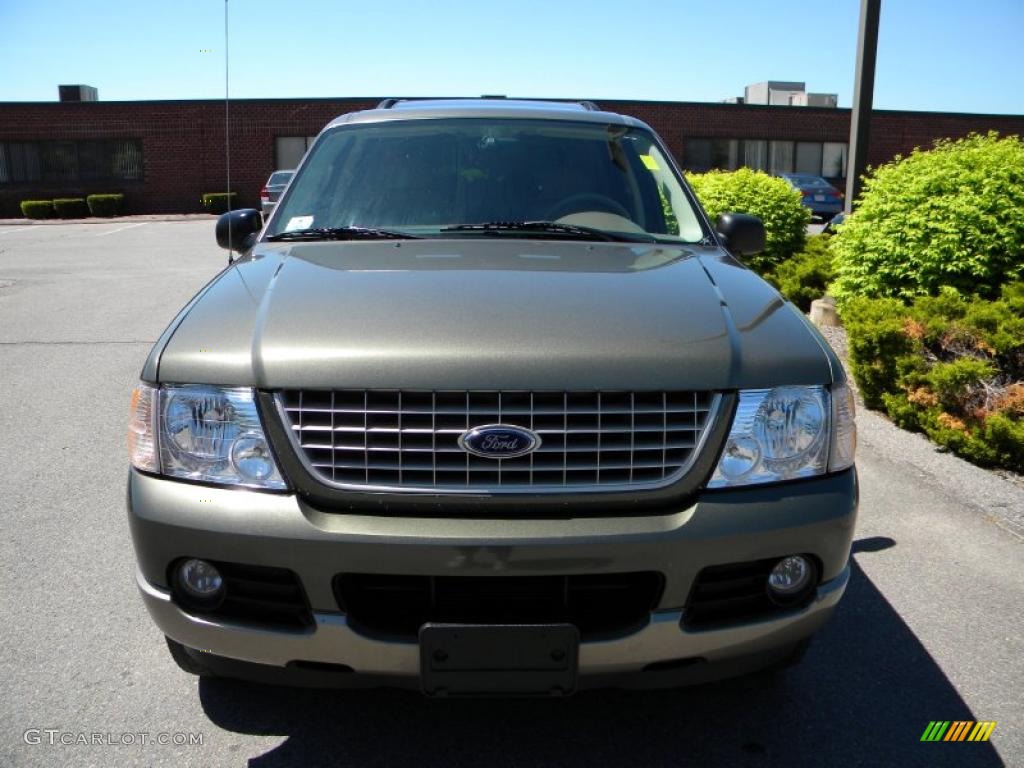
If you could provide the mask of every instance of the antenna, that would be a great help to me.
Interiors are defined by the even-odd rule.
[[[224,9],[224,33],[225,55],[225,143],[227,210],[232,211],[231,190],[230,147],[229,112],[229,44],[228,21],[228,0],[225,0]],[[232,231],[232,222],[229,215],[228,220],[228,241],[233,244]],[[233,250],[229,249],[228,256],[229,266],[233,261]]]

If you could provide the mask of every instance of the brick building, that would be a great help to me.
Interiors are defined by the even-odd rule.
[[[127,212],[188,212],[200,210],[200,194],[225,190],[225,106],[222,100],[187,101],[0,103],[0,216],[19,216],[19,200],[118,191],[125,193]],[[600,100],[600,107],[644,119],[663,137],[684,168],[695,170],[746,165],[773,172],[802,171],[839,179],[845,176],[850,113],[847,109],[740,104]],[[247,99],[230,101],[232,188],[239,192],[239,205],[258,205],[258,190],[274,168],[293,167],[313,136],[331,119],[342,113],[374,107],[379,99]],[[872,120],[870,164],[877,164],[938,139],[994,130],[1004,134],[1024,135],[1024,116],[887,111],[875,111]]]

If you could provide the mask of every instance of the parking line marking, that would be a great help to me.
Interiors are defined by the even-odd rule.
[[[0,235],[12,233],[14,232],[29,231],[36,228],[29,226],[20,226],[0,231]]]
[[[104,232],[98,233],[94,236],[102,236],[111,234],[133,228],[143,226],[149,222],[143,222],[141,223],[131,224],[112,230]]]

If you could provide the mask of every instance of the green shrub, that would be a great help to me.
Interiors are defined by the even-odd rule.
[[[848,330],[851,368],[868,408],[883,408],[898,426],[923,432],[940,445],[977,464],[1024,471],[1024,318],[1021,313],[1024,285],[1023,281],[1005,285],[998,300],[964,297],[948,287],[935,297],[920,297],[909,306],[896,299],[852,298],[841,312]]]
[[[770,176],[762,172],[744,168],[733,172],[712,171],[704,174],[688,174],[687,178],[704,208],[713,221],[724,212],[748,213],[762,219],[766,232],[766,247],[763,253],[745,258],[746,263],[761,274],[768,274],[774,266],[801,251],[805,245],[806,228],[811,218],[811,212],[801,204],[801,196],[782,179]]]
[[[1003,286],[1001,293],[1001,299],[1019,316],[1024,316],[1024,281],[1013,283],[1009,283]]]
[[[53,200],[25,200],[20,202],[20,208],[22,213],[26,218],[33,219],[45,219],[50,218],[55,214]]]
[[[843,320],[848,332],[848,346],[852,372],[866,406],[870,408],[879,408],[883,406],[883,394],[897,390],[902,366],[915,358],[919,347],[918,341],[907,334],[905,320],[901,315],[906,310],[900,302],[889,299],[878,300],[858,299],[849,303],[843,312]]]
[[[204,210],[211,213],[223,213],[233,208],[237,196],[237,192],[226,193],[222,191],[217,193],[204,193],[201,198],[201,203]]]
[[[923,379],[938,398],[940,404],[949,412],[964,412],[981,404],[975,402],[979,387],[986,381],[993,378],[996,372],[993,363],[988,360],[966,357],[961,357],[948,362],[936,362],[927,372]]]
[[[809,311],[811,303],[825,295],[829,285],[835,277],[827,236],[813,236],[808,238],[805,249],[800,253],[778,264],[773,271],[765,275],[768,280],[805,313]]]
[[[876,168],[867,176],[856,212],[846,220],[830,244],[838,276],[832,290],[841,309],[852,296],[912,298],[924,294],[936,294],[942,286],[951,286],[961,294],[995,298],[1002,284],[1024,275],[1024,144],[1017,136],[1000,138],[994,132],[985,136],[973,135],[957,141],[941,140],[929,151],[915,150],[912,154]]]
[[[981,439],[989,448],[994,455],[991,463],[998,466],[1013,468],[1020,472],[1024,465],[1024,420],[1019,418],[1014,419],[1003,413],[996,413],[988,417],[985,421]]]
[[[119,193],[114,194],[91,194],[86,197],[88,207],[91,214],[98,217],[107,217],[116,216],[120,214],[123,205],[124,195]]]
[[[74,218],[85,218],[89,216],[89,212],[85,198],[58,198],[53,200],[53,206],[57,216],[61,218],[69,219]]]

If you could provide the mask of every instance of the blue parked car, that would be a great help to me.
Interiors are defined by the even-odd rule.
[[[844,205],[844,195],[824,178],[808,174],[786,173],[779,176],[802,194],[802,202],[804,206],[810,208],[814,216],[827,220],[836,214],[842,212]]]

